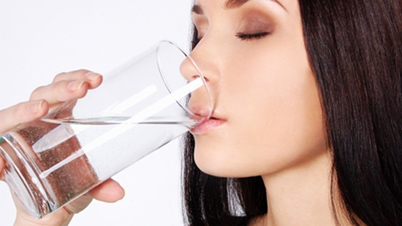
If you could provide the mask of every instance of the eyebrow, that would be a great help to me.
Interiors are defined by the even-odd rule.
[[[250,0],[228,0],[227,2],[226,0],[225,7],[223,8],[228,9],[232,9],[240,7],[249,1]]]
[[[250,0],[227,0],[225,4],[224,5],[224,9],[232,9],[241,7],[243,5],[249,1]],[[198,14],[202,14],[204,13],[202,9],[199,5],[194,5],[192,9],[192,12]],[[278,4],[287,12],[287,9],[277,0],[270,0],[277,3]]]

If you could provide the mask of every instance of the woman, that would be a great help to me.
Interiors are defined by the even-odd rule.
[[[204,133],[187,136],[186,160],[184,172],[187,219],[189,225],[336,225],[402,225],[402,199],[401,82],[402,61],[401,32],[401,1],[299,1],[261,1],[196,1],[193,13],[195,31],[192,56],[202,69],[209,82],[217,103],[215,116],[222,125]]]
[[[402,183],[401,98],[401,73],[402,69],[401,36],[401,6],[399,1],[352,1],[240,0],[197,0],[193,8],[193,18],[195,27],[192,56],[203,71],[216,103],[216,109],[211,120],[196,128],[187,136],[184,169],[184,193],[187,225],[402,225]],[[35,90],[31,99],[46,99],[30,118],[16,115],[13,124],[43,116],[50,105],[84,95],[87,89],[97,87],[99,76],[92,74],[95,80],[86,79],[83,71],[59,75],[53,84]],[[110,181],[90,194],[105,201],[114,201],[124,196],[121,187]],[[74,211],[70,205],[58,214],[49,215],[47,220],[66,224],[72,213],[83,209],[88,202],[80,198]],[[193,95],[188,104],[192,110],[202,112],[205,97]],[[24,105],[0,112],[2,117],[15,117],[9,112],[25,110]],[[56,85],[67,92],[54,100],[50,98]],[[76,80],[76,93],[69,92],[65,80]],[[196,73],[184,64],[183,73],[190,80]],[[116,192],[107,198],[107,192]]]

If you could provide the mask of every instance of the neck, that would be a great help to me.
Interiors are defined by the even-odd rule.
[[[331,184],[331,159],[328,152],[317,156],[309,161],[277,173],[262,176],[265,185],[267,197],[268,211],[267,218],[263,220],[265,225],[273,226],[292,225],[335,225],[334,217],[332,213],[330,188]]]

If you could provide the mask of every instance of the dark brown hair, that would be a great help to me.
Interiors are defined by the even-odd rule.
[[[351,0],[347,1],[335,0],[299,0],[305,43],[308,57],[318,85],[328,136],[328,143],[331,147],[333,158],[333,187],[339,190],[343,208],[346,212],[351,224],[358,225],[360,221],[367,225],[402,225],[402,116],[402,82],[401,78],[402,68],[402,36],[401,1],[395,0],[380,1],[376,0]],[[205,174],[198,169],[194,162],[194,140],[191,134],[187,134],[185,142],[183,173],[183,192],[185,208],[185,220],[188,225],[245,225],[253,218],[267,213],[266,194],[261,177],[243,178],[219,178]],[[193,47],[197,44],[197,32],[194,28]],[[333,202],[334,216],[336,217],[335,209],[337,205]]]

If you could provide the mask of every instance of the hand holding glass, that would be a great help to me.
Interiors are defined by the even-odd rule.
[[[40,218],[54,211],[75,199],[148,154],[164,145],[210,117],[213,104],[206,82],[194,61],[174,44],[168,41],[162,41],[157,46],[115,70],[104,82],[101,86],[82,99],[70,101],[53,110],[41,120],[25,123],[3,135],[0,145],[0,154],[6,162],[4,178],[13,191],[31,215]],[[209,115],[198,115],[190,111],[187,107],[188,98],[196,90],[209,98]],[[194,80],[188,81],[180,74],[180,69],[185,59],[197,74],[193,76]]]

